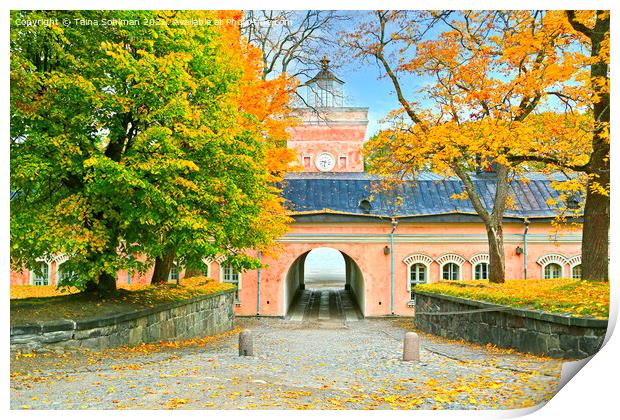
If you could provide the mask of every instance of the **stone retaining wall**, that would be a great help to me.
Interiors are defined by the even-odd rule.
[[[558,358],[581,359],[596,353],[602,345],[607,327],[607,320],[567,316],[538,311],[504,307],[497,305],[455,297],[419,291],[416,295],[416,305],[415,326],[420,330],[451,339],[459,339],[480,344],[490,343],[499,347],[511,348],[524,352]],[[471,313],[456,313],[465,311],[479,311]],[[491,311],[480,312],[483,308]]]
[[[96,317],[80,320],[61,319],[47,322],[41,322],[11,327],[11,335],[10,339],[11,349],[33,349],[49,347],[84,347],[94,349],[158,342],[201,337],[220,333],[229,330],[233,327],[234,313],[233,309],[234,291],[225,291],[207,296],[202,296],[182,301],[163,304],[156,307],[103,317]]]

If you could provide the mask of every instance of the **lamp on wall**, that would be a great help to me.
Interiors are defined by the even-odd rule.
[[[517,246],[516,250],[516,254],[519,255],[523,254],[524,251],[522,247],[521,246]]]
[[[390,247],[386,245],[383,250],[385,255],[389,255],[390,253]]]

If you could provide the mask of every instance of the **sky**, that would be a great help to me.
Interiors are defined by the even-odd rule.
[[[380,121],[385,118],[390,111],[399,108],[399,104],[391,82],[385,78],[380,78],[380,73],[379,68],[375,65],[365,65],[354,68],[351,66],[347,66],[336,71],[336,75],[345,82],[344,88],[346,105],[351,106],[368,107],[368,118],[369,122],[366,135],[366,140],[377,132],[381,126]]]
[[[337,77],[345,82],[344,86],[345,106],[369,107],[368,116],[369,122],[366,135],[366,140],[381,128],[381,120],[385,118],[390,111],[400,108],[392,83],[388,78],[384,77],[385,73],[376,62],[366,63],[353,58],[354,52],[345,50],[341,45],[335,47],[336,51],[327,54],[331,61],[331,70]],[[331,30],[336,33],[349,32],[359,23],[359,19],[366,19],[366,11],[339,11],[351,19],[340,24]],[[405,76],[401,73],[399,77],[406,99],[412,99],[414,91],[418,90],[427,80],[410,75]],[[435,29],[429,30],[427,37],[435,37],[442,29],[439,24]],[[387,59],[394,65],[396,60],[393,56]],[[330,38],[336,37],[333,32],[325,35]],[[388,33],[392,28],[388,26]],[[330,51],[333,48],[327,47]]]

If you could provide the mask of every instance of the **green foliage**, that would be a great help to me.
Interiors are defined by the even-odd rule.
[[[273,227],[260,229],[265,205],[278,191],[269,184],[261,132],[239,128],[238,84],[243,72],[229,58],[230,41],[213,25],[192,26],[174,25],[174,18],[210,18],[209,11],[62,11],[46,12],[14,11],[11,15],[11,255],[13,268],[32,267],[35,258],[64,252],[72,257],[65,264],[74,275],[67,277],[69,283],[83,289],[88,282],[106,275],[115,277],[118,269],[145,270],[155,258],[173,249],[180,255],[196,259],[268,244],[273,240]],[[15,26],[16,19],[56,18],[104,20],[129,19],[157,21],[161,25],[67,26]],[[239,251],[238,264],[247,268],[257,263]],[[148,257],[145,263],[132,257],[138,253]]]

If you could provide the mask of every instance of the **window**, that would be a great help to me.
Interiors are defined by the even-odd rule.
[[[481,262],[474,266],[474,279],[477,280],[488,279],[489,264],[485,262]]]
[[[455,263],[450,262],[443,265],[442,270],[442,278],[445,280],[459,280],[460,278],[460,266]]]
[[[38,262],[36,269],[31,272],[32,284],[38,286],[45,285],[49,285],[49,265],[44,262]]]
[[[312,160],[311,156],[303,156],[302,159],[302,165],[307,168],[310,168],[312,165]]]
[[[232,266],[222,266],[222,282],[234,284],[238,288],[235,292],[235,301],[239,301],[240,276],[239,272],[235,271]]]
[[[173,263],[170,270],[168,278],[168,281],[176,281],[178,282],[180,278],[180,272],[179,274],[178,264],[175,262],[173,262]]]
[[[339,156],[338,164],[339,168],[346,168],[347,166],[347,156]]]
[[[569,259],[567,259],[563,254],[547,254],[539,258],[537,262],[541,267],[541,277],[547,279],[564,277],[564,268],[566,265],[573,266],[580,263],[580,255]]]
[[[549,263],[551,264],[547,264],[544,268],[544,278],[546,279],[550,279],[561,278],[562,276],[562,268],[559,264],[555,263]]]
[[[415,284],[426,283],[427,279],[427,270],[425,265],[421,263],[416,263],[410,266],[410,298],[412,301],[415,300],[414,288]]]
[[[574,266],[573,266],[571,270],[571,278],[576,279],[581,279],[582,277],[582,268],[581,264],[579,264]]]

